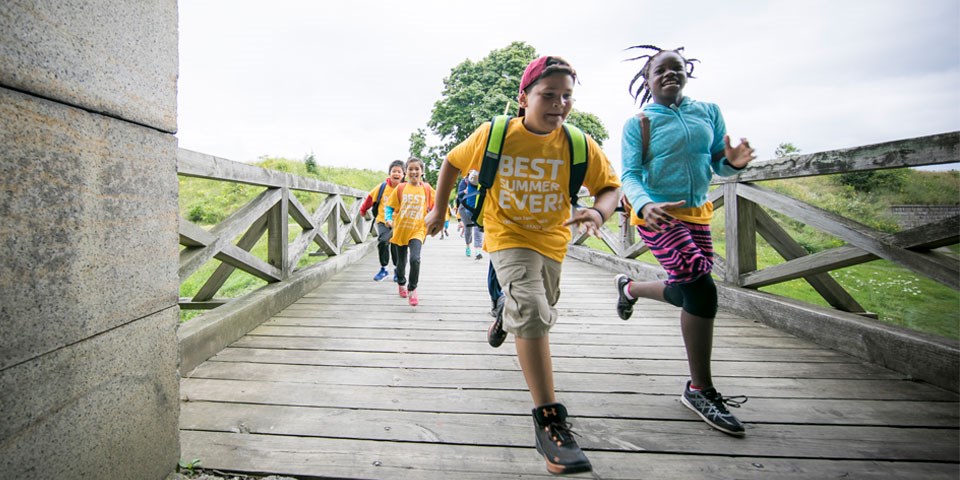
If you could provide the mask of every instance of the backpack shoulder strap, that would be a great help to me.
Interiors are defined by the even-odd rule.
[[[508,115],[499,115],[492,118],[487,141],[478,177],[478,190],[474,207],[470,207],[466,202],[461,204],[471,212],[473,224],[483,229],[483,220],[482,209],[486,196],[486,192],[494,183],[497,173],[508,126],[512,116]]]
[[[432,186],[424,181],[424,187],[426,199],[427,212],[433,209],[435,205],[435,192]]]
[[[395,192],[395,194],[402,203],[402,199],[403,191],[404,189],[407,184],[406,182],[402,182],[396,187]]]
[[[563,127],[566,133],[571,154],[571,165],[569,185],[570,199],[573,206],[578,206],[578,194],[584,180],[588,163],[588,142],[585,134],[580,128],[565,123]]]
[[[380,186],[378,192],[377,197],[373,205],[373,210],[375,216],[379,212],[379,207],[383,199],[383,195],[388,181],[384,181]]]
[[[641,162],[644,163],[648,160],[651,129],[650,128],[650,120],[643,111],[641,111],[637,116],[639,120],[641,128],[641,135],[642,145]]]
[[[491,187],[495,179],[501,156],[506,134],[507,127],[512,116],[508,115],[497,115],[491,121],[491,125],[478,179],[479,185],[487,189]]]

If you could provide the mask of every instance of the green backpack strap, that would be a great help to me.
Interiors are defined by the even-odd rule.
[[[471,214],[474,225],[483,228],[483,221],[482,210],[487,191],[494,183],[502,153],[507,127],[512,117],[508,115],[499,115],[492,118],[487,142],[478,177],[478,192],[475,206],[471,208],[468,204],[463,204]]]
[[[563,127],[566,132],[572,158],[569,183],[569,188],[571,205],[575,207],[578,206],[578,194],[584,180],[588,163],[588,144],[585,133],[579,128],[565,123]]]

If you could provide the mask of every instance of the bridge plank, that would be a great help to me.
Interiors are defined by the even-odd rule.
[[[706,455],[770,456],[831,459],[871,459],[889,461],[905,459],[939,461],[950,458],[958,439],[957,432],[945,429],[773,424],[757,425],[746,438],[721,437],[709,442],[691,442],[690,438],[707,434],[707,427],[694,419],[672,421],[616,418],[576,417],[573,428],[581,434],[580,445],[587,450],[622,450],[652,453],[678,453]],[[529,447],[531,421],[527,415],[442,414],[400,411],[393,412],[386,422],[382,412],[370,410],[346,412],[342,409],[250,404],[222,404],[202,402],[185,403],[181,415],[181,428],[192,430],[278,435],[461,445],[497,445],[511,447]],[[477,436],[478,431],[486,432],[485,436]]]
[[[487,264],[464,257],[462,240],[442,241],[427,239],[420,285],[422,305],[413,309],[397,296],[395,283],[371,281],[378,266],[375,254],[366,257],[194,370],[181,384],[181,448],[183,458],[202,458],[204,468],[263,474],[274,473],[308,477],[428,479],[551,478],[533,447],[529,411],[532,406],[510,339],[498,350],[485,345],[485,330],[490,320],[485,281]],[[592,265],[570,260],[564,264],[559,322],[551,334],[558,399],[565,403],[596,472],[571,478],[843,478],[955,478],[960,463],[958,394],[908,379],[902,375],[814,345],[752,321],[722,312],[717,322],[713,369],[718,387],[725,394],[751,397],[736,413],[748,424],[748,436],[741,440],[712,431],[678,401],[688,371],[675,306],[642,301],[631,320],[623,323],[614,313],[613,275]]]
[[[492,478],[557,478],[546,473],[534,448],[457,445],[300,437],[213,432],[185,431],[182,435],[181,450],[185,458],[194,458],[195,453],[205,453],[204,466],[208,468],[254,472],[286,472],[292,475],[350,478],[414,480],[488,480]],[[594,478],[634,480],[640,478],[667,478],[681,480],[719,479],[770,479],[848,478],[853,471],[858,479],[916,478],[955,480],[956,466],[942,463],[877,462],[866,460],[828,460],[739,456],[735,457],[676,455],[635,452],[588,451],[596,472],[565,476],[565,478]]]

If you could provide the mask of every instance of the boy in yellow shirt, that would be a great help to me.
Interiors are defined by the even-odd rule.
[[[394,266],[394,281],[396,281],[397,257],[397,247],[389,242],[393,232],[385,223],[385,211],[386,201],[396,188],[402,181],[404,177],[404,162],[400,160],[395,160],[390,163],[388,170],[389,175],[385,181],[373,188],[365,199],[360,209],[360,214],[364,215],[372,208],[376,208],[373,212],[378,238],[378,251],[381,268],[374,277],[374,281],[380,281],[388,275],[387,266],[391,259]]]
[[[435,197],[432,187],[422,180],[424,163],[419,158],[411,157],[406,163],[406,174],[407,182],[399,184],[386,202],[386,224],[394,230],[390,242],[398,247],[397,278],[399,297],[406,297],[411,306],[417,306],[419,302],[417,290],[421,258],[421,251],[426,232],[424,220],[428,211],[432,210]],[[410,263],[409,284],[406,273],[408,254]]]
[[[569,187],[571,154],[563,124],[572,109],[576,71],[560,57],[540,57],[527,66],[522,77],[518,99],[520,116],[511,120],[507,126],[496,180],[487,193],[482,212],[485,231],[485,245],[507,298],[503,313],[504,329],[514,335],[519,362],[535,405],[533,412],[537,449],[544,456],[550,473],[572,473],[592,470],[591,464],[573,438],[565,407],[556,401],[548,332],[557,319],[556,304],[558,300],[561,265],[571,238],[570,224],[595,234],[614,210],[619,198],[619,179],[598,144],[588,136],[588,163],[584,184],[595,197],[594,207],[581,209],[571,216]],[[480,171],[490,130],[488,121],[448,154],[440,169],[437,190],[438,198],[447,198],[459,173],[473,169]],[[434,236],[442,227],[443,219],[441,212],[431,212],[426,219],[427,233]]]

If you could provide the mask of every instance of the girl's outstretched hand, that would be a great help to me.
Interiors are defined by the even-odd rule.
[[[645,227],[649,230],[660,233],[664,231],[664,227],[672,223],[676,219],[667,210],[681,207],[685,204],[684,200],[674,202],[651,202],[643,206],[641,211],[642,217],[646,224]]]
[[[734,148],[731,144],[730,135],[725,135],[724,140],[724,153],[727,160],[732,166],[739,169],[744,167],[750,162],[756,159],[755,151],[750,145],[746,138],[740,138],[741,143]]]

